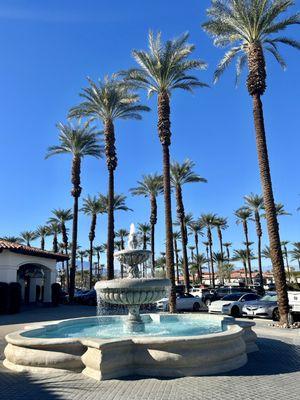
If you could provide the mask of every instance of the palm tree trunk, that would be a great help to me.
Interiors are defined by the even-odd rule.
[[[174,237],[174,246],[175,258],[176,272],[176,276],[177,284],[178,286],[180,282],[179,273],[179,263],[178,252],[177,241]]]
[[[151,230],[151,250],[152,268],[151,273],[152,277],[154,277],[155,271],[155,226],[157,222],[157,206],[156,197],[152,194],[150,198],[151,208],[150,222]]]
[[[215,282],[214,265],[213,259],[212,242],[212,237],[210,229],[208,229],[208,233],[209,251],[210,264],[211,274],[211,279],[213,288],[215,288]]]
[[[101,252],[97,251],[97,280],[100,280],[100,253]]]
[[[92,215],[90,230],[89,235],[90,246],[89,259],[89,288],[92,289],[93,283],[93,244],[95,237],[95,232],[97,220],[97,215],[95,214]]]
[[[196,252],[197,264],[198,274],[198,278],[201,285],[202,283],[202,270],[199,264],[199,244],[198,235],[195,231],[194,236],[195,246]]]
[[[117,160],[115,144],[115,139],[114,126],[112,120],[106,120],[104,129],[105,143],[105,149],[107,165],[109,174],[108,191],[108,211],[107,209],[108,216],[107,249],[107,280],[114,279],[114,217],[114,171],[117,166]]]
[[[40,244],[41,250],[45,250],[45,239],[43,235],[41,238],[41,246]]]
[[[250,284],[253,283],[252,278],[251,258],[250,251],[249,241],[248,232],[248,227],[247,222],[245,222],[243,223],[244,229],[245,239],[246,243],[247,255],[247,262],[249,274],[250,282]]]
[[[80,177],[81,161],[80,157],[74,156],[72,166],[72,181],[73,187],[71,193],[74,199],[73,210],[73,216],[72,237],[72,241],[71,262],[70,271],[69,296],[70,302],[73,302],[75,289],[76,262],[77,243],[78,225],[78,200],[80,196],[81,192],[80,181]]]
[[[81,263],[81,276],[82,288],[84,284],[83,279],[84,281],[84,276],[83,263],[83,259],[82,255],[80,259]]]
[[[207,244],[206,248],[206,252],[207,262],[208,270],[209,278],[210,286],[212,285],[211,274],[210,264],[209,255],[209,247]]]
[[[188,261],[187,248],[187,238],[185,222],[184,223],[185,215],[184,207],[183,203],[181,187],[177,185],[176,190],[177,215],[180,222],[181,235],[182,247],[183,271],[184,282],[186,294],[187,293],[188,293],[190,288],[189,269]]]
[[[53,238],[53,251],[54,253],[58,253],[58,242],[57,235],[58,234],[54,233]]]
[[[247,266],[247,265],[246,261],[243,261],[244,270],[245,276],[245,282],[247,286],[248,279]]]
[[[283,324],[288,322],[289,305],[287,292],[286,277],[284,266],[279,232],[274,199],[272,185],[269,162],[264,123],[263,108],[260,95],[257,93],[252,95],[254,120],[256,135],[256,142],[260,175],[261,182],[263,193],[264,204],[266,215],[269,240],[272,265],[278,297],[278,305],[280,316],[280,322]]]
[[[158,95],[158,131],[161,143],[162,143],[163,157],[163,172],[164,194],[165,216],[166,247],[166,261],[167,275],[171,282],[171,286],[169,302],[169,308],[171,313],[176,312],[176,297],[175,278],[174,263],[173,240],[172,215],[171,206],[171,194],[170,171],[170,157],[169,150],[171,133],[170,130],[170,108],[168,93],[164,92]]]

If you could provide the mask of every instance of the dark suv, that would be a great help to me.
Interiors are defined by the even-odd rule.
[[[219,287],[221,288],[211,289],[209,294],[204,301],[206,305],[208,305],[213,301],[219,300],[223,298],[225,296],[229,294],[240,293],[253,293],[254,291],[248,288],[242,287]]]

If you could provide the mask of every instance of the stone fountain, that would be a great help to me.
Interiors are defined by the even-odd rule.
[[[97,298],[99,298],[104,302],[112,304],[123,305],[128,306],[128,316],[124,325],[124,329],[128,332],[144,332],[145,326],[140,314],[140,305],[154,303],[164,297],[165,297],[167,289],[170,285],[169,279],[147,278],[141,278],[140,275],[139,265],[144,263],[151,257],[151,251],[143,249],[138,249],[138,244],[134,224],[131,224],[127,248],[114,254],[115,258],[127,268],[128,273],[128,277],[124,279],[117,279],[106,281],[100,281],[96,283],[95,288],[97,292]]]

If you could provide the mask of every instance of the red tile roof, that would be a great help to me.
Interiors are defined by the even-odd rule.
[[[0,240],[0,253],[4,250],[8,250],[12,252],[27,255],[42,257],[47,258],[54,259],[57,261],[64,261],[69,259],[69,256],[65,255],[66,254],[55,253],[50,251],[42,250],[39,248],[29,246],[25,245],[15,242],[11,242],[4,240]]]

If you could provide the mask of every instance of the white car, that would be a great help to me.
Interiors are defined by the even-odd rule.
[[[259,300],[261,297],[254,293],[233,293],[223,297],[221,300],[213,301],[208,307],[209,313],[220,313],[233,316],[234,317],[238,317],[242,315],[242,309],[246,302],[251,301]]]
[[[176,310],[179,311],[194,311],[205,310],[206,308],[204,303],[197,297],[192,296],[194,295],[188,294],[184,294],[182,295],[177,295],[176,298]],[[162,299],[156,303],[157,307],[157,309],[164,311],[168,311],[169,307],[169,300],[168,298],[164,298]]]

